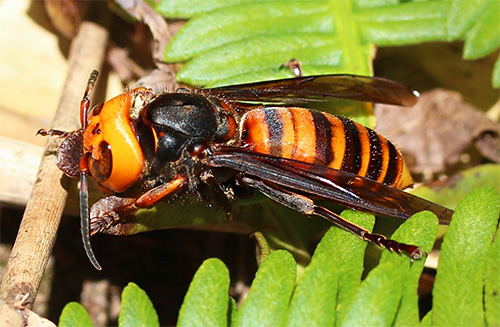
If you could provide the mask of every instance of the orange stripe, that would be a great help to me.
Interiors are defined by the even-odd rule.
[[[302,108],[289,108],[295,123],[294,125],[295,139],[294,143],[295,145],[293,149],[291,158],[300,161],[308,163],[314,163],[316,155],[316,138],[315,127],[312,115],[309,110]]]
[[[329,120],[332,125],[331,132],[331,147],[332,155],[333,159],[331,161],[328,165],[328,167],[336,169],[340,169],[344,158],[346,147],[344,126],[342,122],[336,117],[332,115],[324,113],[325,117]]]
[[[294,122],[292,114],[288,108],[276,108],[277,112],[280,117],[282,125],[282,133],[280,145],[281,149],[281,157],[286,158],[292,158],[292,155],[295,144],[295,137]]]
[[[356,127],[358,131],[357,137],[359,138],[361,149],[360,153],[354,155],[359,155],[361,160],[360,168],[357,174],[364,177],[366,176],[369,167],[370,157],[371,152],[370,145],[369,134],[366,128],[362,125],[358,123],[354,122]]]
[[[388,142],[385,138],[378,134],[377,135],[380,142],[379,144],[381,149],[381,154],[382,158],[381,163],[382,161],[381,169],[380,173],[377,179],[378,182],[382,183],[384,180],[387,173],[387,171],[389,164],[389,153]]]
[[[256,109],[247,113],[242,117],[241,130],[241,135],[243,143],[248,147],[253,150],[260,153],[269,154],[270,149],[269,140],[269,131],[268,126],[265,121],[265,115],[262,109]]]

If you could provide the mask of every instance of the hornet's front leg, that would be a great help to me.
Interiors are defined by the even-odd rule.
[[[107,230],[118,222],[134,215],[139,209],[150,208],[157,204],[160,201],[168,199],[186,189],[189,181],[185,175],[179,175],[171,181],[160,185],[148,191],[136,198],[123,198],[116,196],[111,196],[101,200],[92,207],[90,213],[90,234],[93,235]]]

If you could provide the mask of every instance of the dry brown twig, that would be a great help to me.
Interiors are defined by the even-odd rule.
[[[15,311],[22,316],[22,320],[27,319],[22,311],[32,307],[53,246],[62,213],[65,203],[70,180],[62,177],[61,171],[56,167],[54,153],[59,141],[49,137],[45,146],[36,181],[26,208],[1,286],[1,294],[5,302],[0,311],[5,310]],[[108,40],[108,33],[107,29],[95,23],[83,22],[80,27],[78,35],[72,42],[69,59],[69,69],[57,111],[51,127],[66,130],[74,130],[78,125],[78,112],[79,104],[90,70],[101,66]],[[0,325],[5,326],[10,325],[11,321],[1,321],[7,315],[0,317]]]

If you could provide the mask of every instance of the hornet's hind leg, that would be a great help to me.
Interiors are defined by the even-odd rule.
[[[264,182],[260,180],[245,176],[241,181],[258,190],[273,200],[290,208],[306,215],[314,215],[321,216],[337,226],[342,228],[354,234],[364,240],[372,242],[391,251],[399,253],[406,253],[411,259],[411,261],[420,259],[425,253],[416,246],[402,243],[388,239],[383,235],[373,233],[353,223],[346,220],[339,215],[323,207],[316,205],[313,200],[305,196],[281,188],[273,184]]]

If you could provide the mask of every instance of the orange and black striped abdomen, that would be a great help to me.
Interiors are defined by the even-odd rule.
[[[322,112],[303,108],[297,108],[267,107],[253,110],[243,115],[241,122],[241,136],[242,146],[257,152],[329,167],[353,173],[398,188],[405,188],[413,183],[400,153],[390,142],[372,130],[351,120]]]

